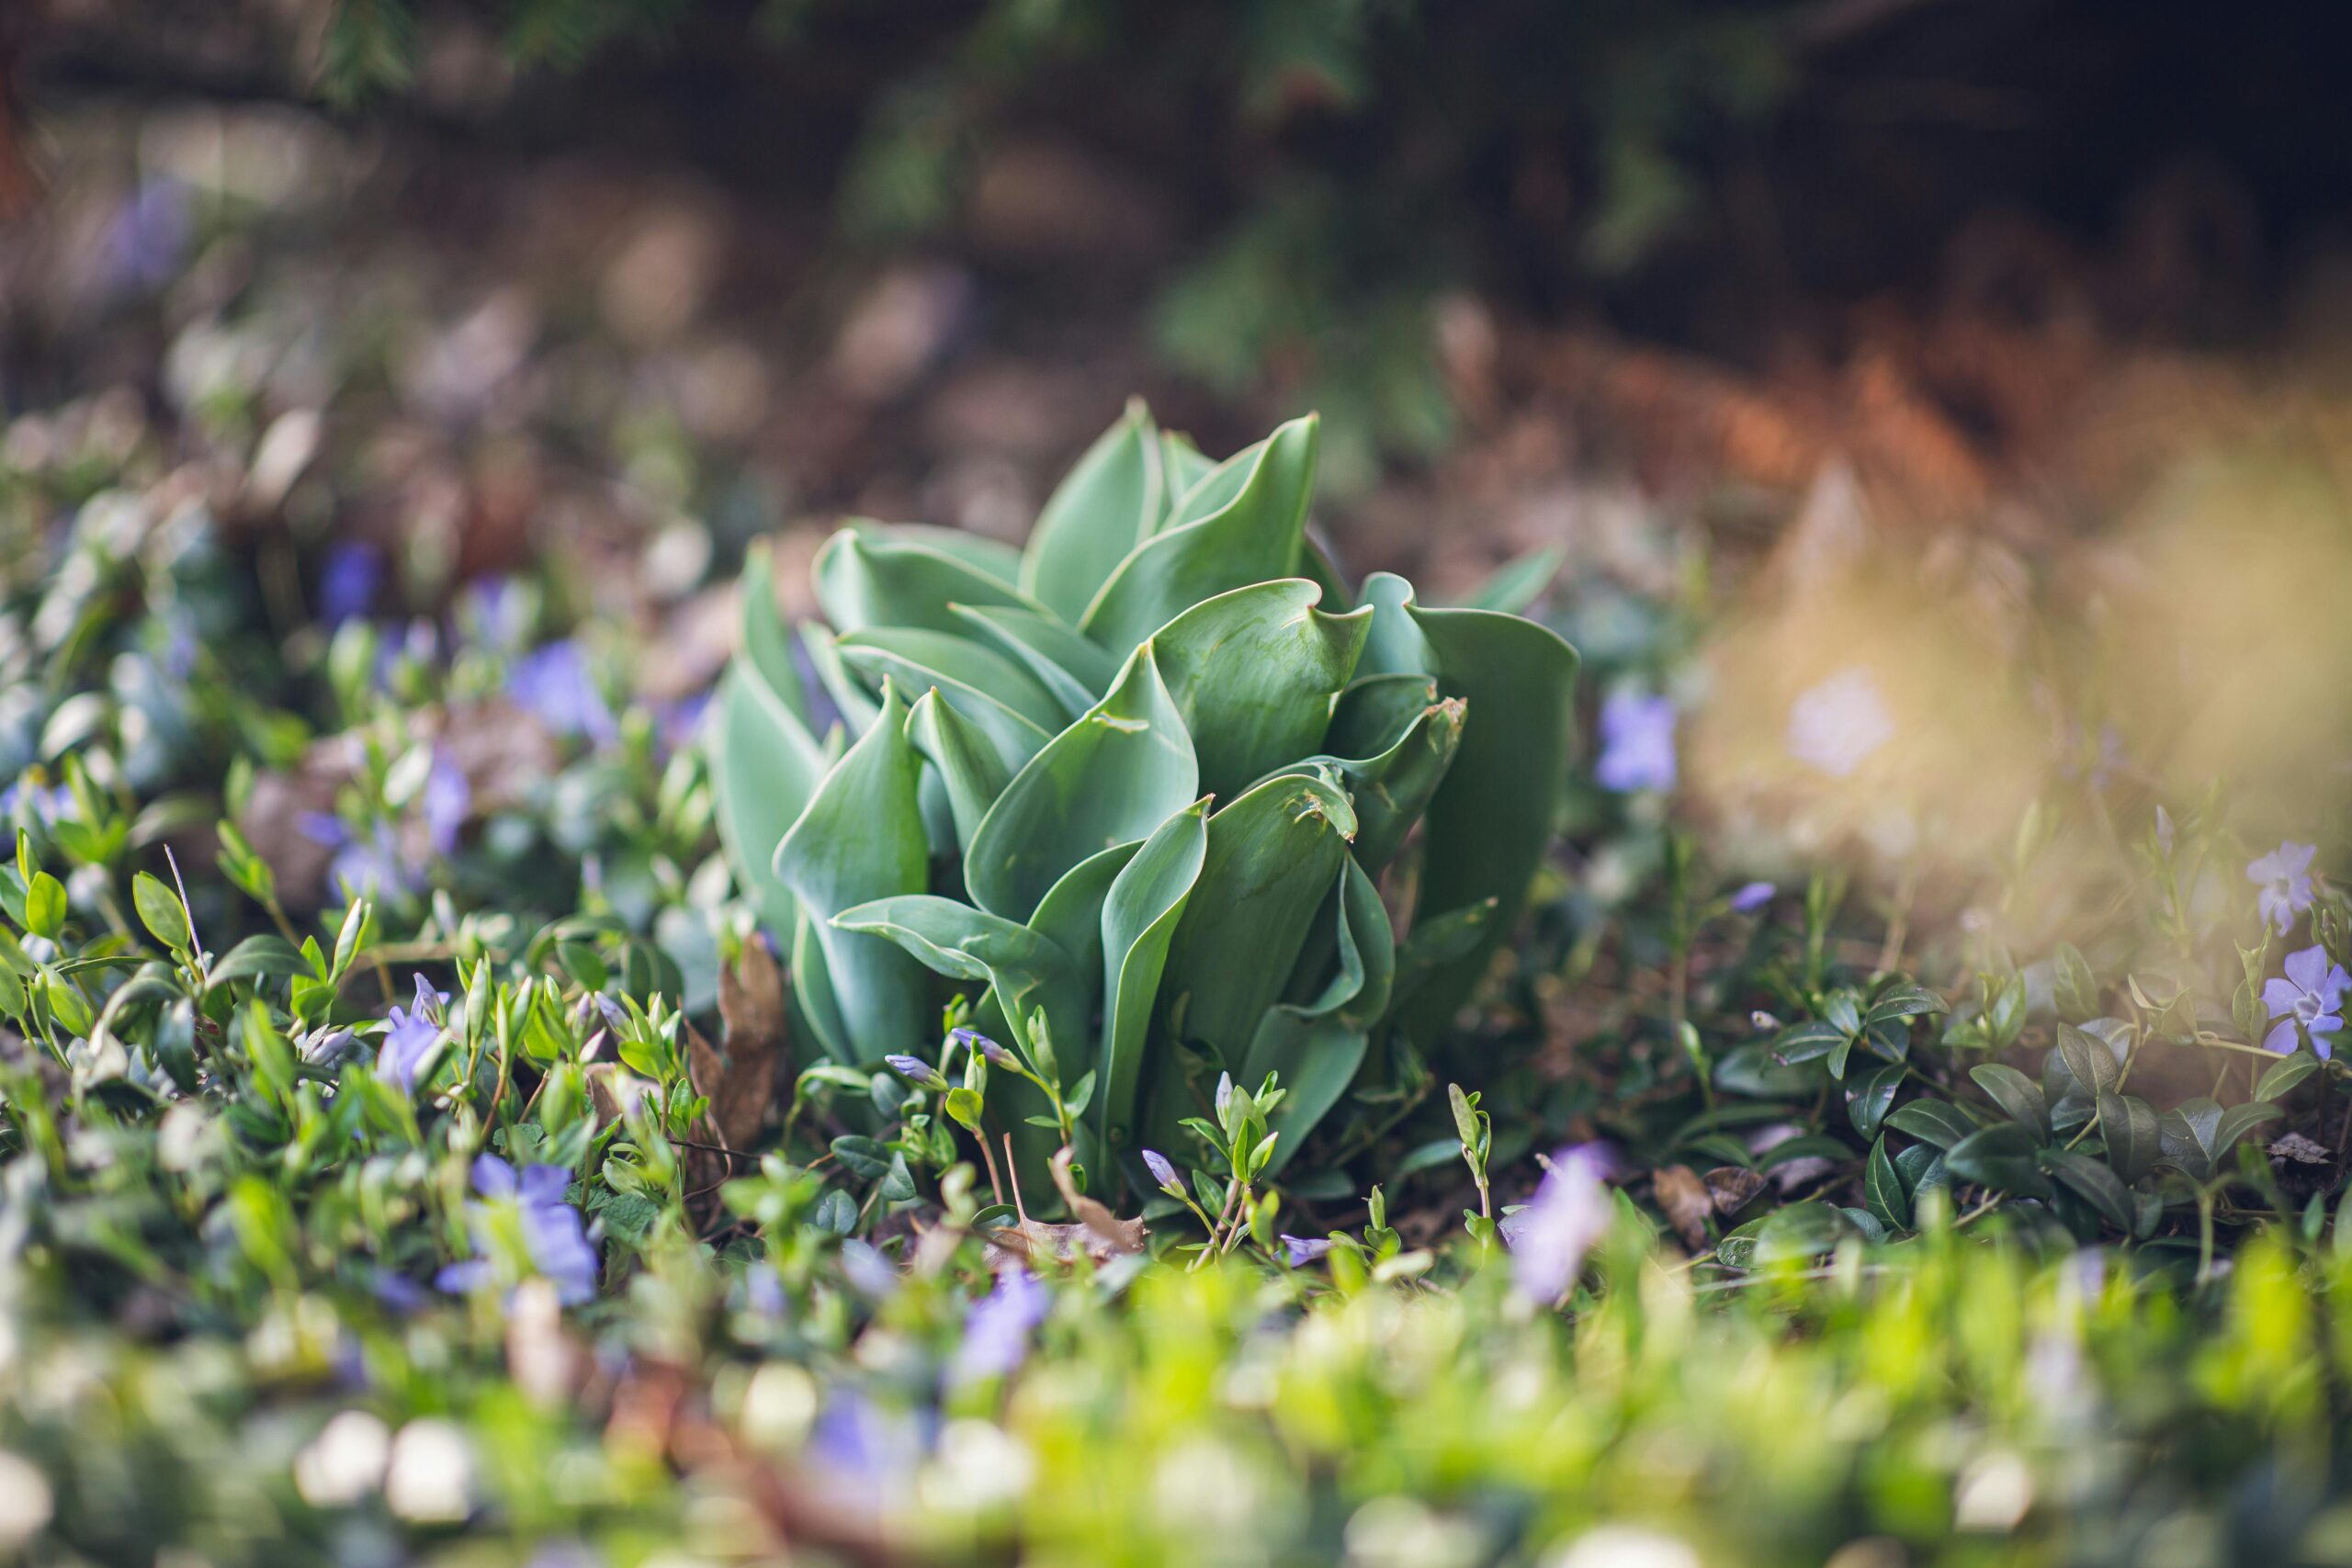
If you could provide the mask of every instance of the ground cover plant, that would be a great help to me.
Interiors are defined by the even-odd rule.
[[[290,637],[153,433],[61,409],[6,443],[10,863],[2,868],[0,1533],[34,1562],[836,1561],[1673,1562],[2325,1560],[2339,1536],[2352,1295],[2338,1065],[2346,911],[2330,827],[2168,785],[2093,733],[2063,743],[2036,799],[1947,919],[1932,867],[1890,880],[1837,854],[1730,869],[1706,824],[1668,807],[1708,710],[1685,680],[1704,601],[1629,605],[1594,583],[1555,584],[1543,613],[1592,654],[1582,755],[1519,722],[1491,778],[1465,770],[1493,682],[1531,682],[1566,714],[1562,643],[1497,608],[1430,609],[1374,578],[1353,610],[1301,532],[1315,426],[1288,425],[1219,469],[1131,412],[1079,466],[1038,526],[1087,546],[1046,565],[924,531],[845,530],[812,568],[827,623],[786,628],[755,558],[737,659],[706,708],[633,698],[629,639],[560,616],[547,581],[482,581],[403,621],[356,556],[309,560]],[[1035,932],[1065,883],[1102,857],[1092,922],[1172,821],[1196,850],[1138,1033],[1117,1036],[1127,960]],[[1293,909],[1203,967],[1179,1012],[1184,911],[1214,905],[1215,826],[1273,780],[1308,848],[1268,856]],[[1824,778],[1881,792],[1915,739],[1893,686],[1841,668],[1802,691],[1779,739]],[[1097,715],[1102,741],[1182,738],[1195,772],[990,822]],[[1430,859],[1533,807],[1566,841],[1469,888],[1432,887]],[[1187,623],[1242,606],[1230,621],[1356,656],[1250,660],[1204,682]],[[1385,957],[1389,1000],[1474,953],[1433,1021],[1360,1000]],[[1419,733],[1451,764],[1410,792],[1363,768]],[[1468,626],[1555,662],[1448,663]],[[1406,697],[1363,745],[1333,739],[1365,689]],[[1104,1090],[1129,1044],[1137,1087],[1124,1146]],[[1138,564],[1207,536],[1219,544],[1183,573]],[[2081,903],[2097,917],[2034,940],[2032,916]],[[1447,830],[1445,789],[1503,790]],[[1496,583],[1492,605],[1544,588],[1541,560]],[[1475,914],[1533,873],[1519,919]],[[1573,1058],[1554,1055],[1558,1015],[1582,1008]],[[881,844],[899,885],[852,881]],[[1272,524],[1263,558],[1216,531]],[[1149,730],[1111,705],[1140,687]]]

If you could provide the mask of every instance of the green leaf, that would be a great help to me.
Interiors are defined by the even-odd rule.
[[[965,637],[914,628],[874,628],[842,637],[836,643],[844,663],[871,679],[892,678],[902,694],[920,694],[935,687],[948,704],[989,737],[1009,773],[1024,763],[1067,722],[1058,700],[1019,666],[990,649]]]
[[[2091,1094],[2112,1088],[2120,1079],[2121,1068],[2112,1050],[2104,1041],[2071,1024],[2060,1023],[2058,1049],[2062,1059],[2077,1084]]]
[[[1037,518],[1022,556],[1019,581],[1023,590],[1074,625],[1123,560],[1156,531],[1168,505],[1163,473],[1164,454],[1159,434],[1144,403],[1131,400],[1122,418],[1091,446],[1056,489]]]
[[[1787,1138],[1766,1150],[1758,1158],[1758,1169],[1767,1169],[1797,1160],[1821,1159],[1842,1163],[1854,1158],[1854,1150],[1837,1138],[1825,1134],[1814,1134]]]
[[[1000,579],[935,547],[879,525],[860,522],[836,532],[818,552],[811,570],[816,595],[834,632],[844,635],[874,627],[914,627],[955,635],[963,628],[951,605],[1010,605],[1046,614],[1045,607]]]
[[[1319,991],[1305,1003],[1275,1005],[1263,1015],[1248,1051],[1241,1079],[1255,1085],[1276,1072],[1288,1093],[1269,1117],[1269,1126],[1283,1134],[1270,1169],[1279,1173],[1353,1082],[1369,1048],[1371,1026],[1386,1008],[1393,981],[1396,954],[1393,930],[1377,888],[1358,861],[1346,856],[1330,904],[1333,938],[1329,951],[1310,941],[1294,977],[1294,990],[1302,977],[1312,984],[1317,971],[1330,970]]]
[[[845,1135],[834,1138],[830,1146],[831,1152],[849,1173],[862,1181],[878,1181],[890,1172],[891,1153],[888,1147],[873,1138],[860,1135]]]
[[[781,939],[795,930],[796,915],[792,893],[772,865],[775,849],[814,795],[830,764],[799,717],[775,694],[755,668],[741,662],[724,675],[718,694],[718,716],[711,730],[709,763],[715,795],[715,814],[722,842],[762,924]]]
[[[2162,1112],[2158,1118],[2159,1144],[2163,1157],[2199,1181],[2210,1177],[2223,1146],[2219,1138],[2223,1108],[2208,1097],[2195,1097]]]
[[[1305,518],[1312,491],[1317,446],[1318,420],[1312,414],[1280,426],[1265,441],[1210,475],[1187,497],[1168,526],[1137,547],[1115,570],[1081,617],[1080,631],[1114,652],[1131,648],[1189,608],[1225,592],[1295,573]]]
[[[1162,430],[1160,439],[1166,512],[1152,531],[1164,527],[1200,484],[1220,466],[1203,453],[1185,434]]]
[[[1845,1089],[1849,1120],[1859,1134],[1867,1138],[1876,1138],[1897,1090],[1907,1071],[1905,1064],[1885,1064],[1858,1077]]]
[[[1883,1136],[1874,1141],[1863,1172],[1863,1193],[1868,1213],[1892,1229],[1908,1230],[1912,1222],[1912,1201],[1888,1151]]]
[[[1118,1151],[1131,1140],[1146,1039],[1170,941],[1204,863],[1207,845],[1207,802],[1201,799],[1174,814],[1151,835],[1113,884],[1102,913],[1104,1016],[1097,1069],[1102,1083],[1099,1119],[1107,1145]]]
[[[33,934],[54,941],[62,931],[67,914],[66,890],[55,876],[45,871],[38,871],[29,879],[26,898],[26,928]]]
[[[1421,610],[1407,604],[1404,611],[1429,643],[1442,694],[1467,702],[1461,742],[1425,817],[1425,844],[1415,920],[1494,899],[1495,914],[1481,944],[1429,982],[1399,1019],[1409,1034],[1426,1039],[1443,1028],[1486,968],[1488,955],[1515,924],[1532,879],[1551,841],[1567,785],[1576,652],[1550,630],[1531,622],[1478,610]]]
[[[740,585],[741,604],[740,637],[742,660],[747,661],[773,696],[808,730],[815,724],[803,682],[792,651],[791,635],[779,608],[773,576],[773,554],[763,540],[747,551]]]
[[[1954,1105],[1937,1100],[1920,1097],[1897,1108],[1885,1118],[1885,1125],[1947,1151],[1977,1133],[1977,1123]]]
[[[166,948],[175,952],[187,952],[191,946],[191,934],[187,914],[175,891],[150,874],[142,871],[136,874],[133,882],[133,903],[141,922],[153,936]]]
[[[1115,681],[1122,663],[1118,658],[1051,616],[1017,607],[954,605],[950,609],[964,623],[1021,665],[1053,694],[1064,711],[1065,722],[1085,713]]]
[[[237,981],[310,976],[312,967],[299,951],[277,934],[263,933],[245,938],[209,970],[208,980],[213,988]]]
[[[1377,874],[1402,846],[1415,823],[1424,815],[1453,761],[1464,727],[1466,706],[1458,699],[1446,699],[1421,708],[1391,746],[1370,757],[1319,755],[1290,771],[1306,772],[1326,767],[1338,775],[1356,809],[1360,829],[1352,849],[1357,862]]]
[[[2248,1101],[2225,1109],[2216,1125],[2212,1157],[2218,1162],[2251,1129],[2283,1113],[2283,1108],[2274,1102]]]
[[[1034,1011],[1043,1009],[1052,1030],[1069,1039],[1081,1034],[1091,1007],[1088,984],[1061,947],[1036,931],[950,899],[930,895],[893,897],[855,907],[833,918],[842,930],[872,933],[892,941],[936,973],[954,978],[988,982],[1005,1018],[1024,1025]],[[1025,1028],[1018,1029],[1023,1042],[1029,1038]]]
[[[2047,1105],[2042,1089],[2021,1072],[2004,1064],[1989,1063],[1973,1066],[1969,1075],[2011,1119],[2041,1132],[2047,1124]]]
[[[1851,1032],[1828,1021],[1809,1021],[1786,1028],[1773,1042],[1774,1059],[1784,1066],[1792,1066],[1826,1057],[1851,1043]]]
[[[2003,1122],[1982,1129],[1951,1145],[1946,1150],[1945,1162],[1953,1178],[2014,1196],[2047,1198],[2052,1189],[2036,1158],[2041,1147],[2035,1134],[2016,1122]]]
[[[2065,1187],[2086,1201],[2109,1225],[2129,1235],[2134,1228],[2136,1211],[2133,1199],[2115,1172],[2106,1165],[2077,1153],[2056,1149],[2042,1149],[2039,1156],[2041,1164]]]
[[[1194,743],[1202,791],[1227,797],[1272,771],[1316,750],[1329,726],[1335,698],[1347,685],[1369,627],[1370,609],[1335,617],[1316,608],[1322,591],[1306,579],[1290,578],[1250,584],[1195,604],[1150,635],[1153,658]]]
[[[2319,1068],[2320,1064],[2316,1056],[2308,1052],[2299,1050],[2285,1056],[2264,1071],[2255,1088],[2254,1096],[2256,1100],[2269,1101],[2282,1099],[2305,1078]]]
[[[909,711],[906,728],[908,739],[932,765],[946,795],[958,848],[970,845],[979,824],[1012,775],[999,750],[979,728],[947,704],[941,693],[935,689],[924,692]]]
[[[842,910],[879,898],[923,891],[928,874],[928,848],[918,795],[921,759],[903,734],[904,715],[895,688],[886,684],[880,718],[830,773],[775,853],[775,868],[808,914],[844,1034],[845,1061],[869,1061],[907,1047],[924,1033],[924,997],[920,969],[909,956],[881,937],[842,930],[830,923]]]
[[[1302,950],[1318,908],[1336,881],[1355,823],[1345,795],[1318,779],[1283,775],[1256,787],[1209,818],[1203,866],[1170,942],[1157,1012],[1159,1025],[1170,1039],[1206,1043],[1223,1061],[1242,1062],[1266,1010],[1278,999]]]
[[[1026,920],[1054,882],[1077,863],[1114,845],[1141,840],[1197,797],[1197,767],[1191,741],[1147,647],[1135,652],[1109,695],[1047,744],[1009,784],[975,832],[965,860],[966,882],[978,906],[1010,919]]]
[[[801,630],[801,646],[825,693],[839,712],[843,726],[853,738],[862,738],[876,718],[880,708],[875,693],[863,683],[843,660],[833,633],[820,623],[805,623]]]
[[[2144,1100],[2108,1090],[2098,1096],[2098,1118],[2109,1162],[2124,1183],[2135,1183],[2151,1169],[2161,1154],[2159,1120],[2153,1107]]]

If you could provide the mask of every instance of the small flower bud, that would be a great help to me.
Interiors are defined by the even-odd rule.
[[[945,1080],[931,1065],[910,1055],[888,1055],[884,1058],[886,1065],[902,1077],[924,1089],[937,1089],[944,1086]]]
[[[1143,1148],[1140,1152],[1142,1159],[1154,1179],[1163,1190],[1179,1197],[1183,1193],[1173,1165],[1163,1156],[1149,1148]]]

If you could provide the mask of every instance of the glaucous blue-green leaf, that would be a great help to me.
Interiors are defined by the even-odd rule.
[[[944,701],[938,688],[926,691],[910,708],[907,722],[907,736],[937,774],[946,797],[957,848],[969,844],[980,822],[1012,775],[1012,770],[988,735]]]
[[[1364,581],[1360,602],[1374,608],[1373,623],[1357,669],[1360,682],[1384,675],[1435,676],[1435,656],[1409,611],[1416,594],[1409,581],[1392,573],[1375,572]]]
[[[816,923],[804,908],[797,913],[791,946],[791,992],[801,1021],[827,1055],[838,1061],[854,1061],[858,1058],[826,969],[824,953]]]
[[[710,759],[718,823],[724,847],[763,927],[780,941],[788,941],[795,929],[795,904],[790,891],[770,864],[774,851],[811,799],[831,762],[801,721],[769,688],[756,666],[746,660],[730,669],[720,682]]]
[[[1345,794],[1320,778],[1283,774],[1260,784],[1209,818],[1204,864],[1170,943],[1156,1010],[1159,1032],[1172,1039],[1204,1043],[1227,1062],[1242,1062],[1265,1012],[1280,998],[1323,902],[1335,883],[1357,825]]]
[[[841,716],[841,720],[853,737],[862,737],[874,721],[880,708],[875,697],[844,662],[832,632],[813,621],[802,626],[802,645],[820,684]]]
[[[771,694],[811,732],[816,727],[791,645],[791,634],[780,612],[775,590],[772,552],[763,542],[748,550],[739,591],[741,596],[740,637],[743,659],[769,686]]]
[[[1220,592],[1295,573],[1313,482],[1317,440],[1317,418],[1311,415],[1279,427],[1252,456],[1231,499],[1193,522],[1187,511],[1122,561],[1086,612],[1080,627],[1090,637],[1113,651],[1131,648],[1190,607]],[[1195,491],[1219,483],[1214,474]]]
[[[1303,1002],[1278,1004],[1262,1015],[1238,1081],[1257,1085],[1270,1072],[1279,1073],[1287,1093],[1268,1122],[1282,1135],[1269,1168],[1279,1173],[1356,1078],[1369,1048],[1372,1030],[1388,1005],[1395,971],[1395,936],[1377,889],[1360,861],[1346,856],[1331,901],[1331,951],[1322,952],[1311,942],[1300,968],[1330,966],[1318,992]]]
[[[1358,817],[1359,829],[1353,847],[1355,861],[1376,873],[1395,855],[1440,788],[1456,753],[1464,725],[1466,707],[1459,699],[1445,699],[1422,708],[1389,746],[1372,756],[1319,755],[1300,765],[1300,771],[1328,770],[1347,791]]]
[[[844,664],[875,681],[889,677],[904,694],[937,689],[944,701],[985,735],[1009,772],[1025,763],[1065,723],[1055,699],[1027,675],[993,651],[963,638],[913,628],[876,628],[842,637],[837,644]]]
[[[887,531],[854,525],[836,532],[818,552],[812,569],[817,598],[834,631],[844,634],[876,626],[915,627],[953,634],[962,629],[950,609],[951,604],[1001,604],[1041,609],[1010,584],[935,547],[890,536]]]
[[[926,1033],[924,986],[915,962],[888,940],[834,927],[831,919],[844,909],[879,898],[925,891],[930,856],[918,794],[922,760],[904,734],[905,712],[893,687],[886,683],[877,719],[826,777],[805,810],[775,852],[774,865],[814,926],[848,1047],[844,1059],[862,1063],[907,1047]]]
[[[1022,665],[1057,697],[1067,724],[1094,704],[1117,676],[1120,659],[1050,615],[1007,606],[973,606],[958,604],[951,607],[961,620]]]
[[[1101,916],[1103,975],[1103,1021],[1097,1060],[1097,1122],[1107,1144],[1119,1150],[1131,1140],[1147,1038],[1170,941],[1204,861],[1207,843],[1207,800],[1189,804],[1156,829],[1114,881]]]
[[[1001,541],[961,528],[918,524],[886,524],[861,518],[848,525],[869,537],[926,547],[947,556],[1007,587],[1017,586],[1021,572],[1022,551]]]
[[[1360,675],[1340,695],[1324,742],[1324,750],[1331,755],[1363,758],[1375,757],[1390,750],[1430,707],[1441,700],[1434,677],[1418,671]]]
[[[1090,447],[1061,482],[1040,513],[1021,558],[1019,583],[1025,592],[1069,622],[1075,623],[1120,563],[1155,530],[1166,508],[1159,435],[1141,400],[1131,400],[1121,419]]]
[[[1555,828],[1566,788],[1572,732],[1571,697],[1577,660],[1575,650],[1544,626],[1513,616],[1469,609],[1420,609],[1408,604],[1406,611],[1427,641],[1444,695],[1467,703],[1460,743],[1428,810],[1416,919],[1495,900],[1493,922],[1479,946],[1429,980],[1400,1020],[1418,1038],[1428,1039],[1445,1024],[1484,970],[1488,953],[1509,933]]]
[[[1329,724],[1335,696],[1347,685],[1369,626],[1370,610],[1335,617],[1315,608],[1322,592],[1308,579],[1292,578],[1250,584],[1198,603],[1151,635],[1152,656],[1194,742],[1202,790],[1227,798],[1261,776],[1316,750]]]
[[[1042,1009],[1057,1043],[1080,1038],[1088,1014],[1088,983],[1061,947],[1038,931],[947,897],[918,894],[881,899],[847,909],[833,919],[836,928],[888,939],[933,971],[951,978],[988,983],[998,1007],[1025,1040],[1031,1016]]]
[[[1078,863],[1117,844],[1139,840],[1197,795],[1198,769],[1190,737],[1147,648],[1136,651],[1109,694],[1040,750],[1010,782],[978,829],[964,859],[966,882],[978,906],[1008,919],[1025,920],[1058,878]]]
[[[1164,512],[1157,525],[1165,527],[1189,492],[1219,466],[1204,453],[1184,434],[1162,430],[1160,435],[1163,482]]]
[[[1144,841],[1131,841],[1104,851],[1075,865],[1052,886],[1029,919],[1028,925],[1060,946],[1087,978],[1090,1002],[1102,970],[1102,913],[1110,893],[1118,876],[1141,849]],[[1092,1062],[1093,1040],[1091,1032],[1077,1043],[1085,1048],[1076,1051],[1070,1060],[1084,1063],[1069,1068],[1073,1077]]]

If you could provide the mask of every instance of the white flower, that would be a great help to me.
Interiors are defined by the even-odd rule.
[[[348,1505],[375,1491],[382,1482],[390,1455],[392,1437],[382,1420],[365,1411],[346,1410],[334,1416],[296,1457],[293,1472],[297,1488],[307,1502],[322,1509]]]
[[[13,1551],[28,1541],[50,1521],[53,1511],[53,1494],[45,1474],[29,1461],[10,1451],[0,1449],[0,1551]]]
[[[416,1522],[453,1522],[464,1520],[470,1509],[471,1456],[463,1432],[450,1421],[427,1417],[407,1423],[393,1440],[385,1483],[385,1500],[394,1515]]]

